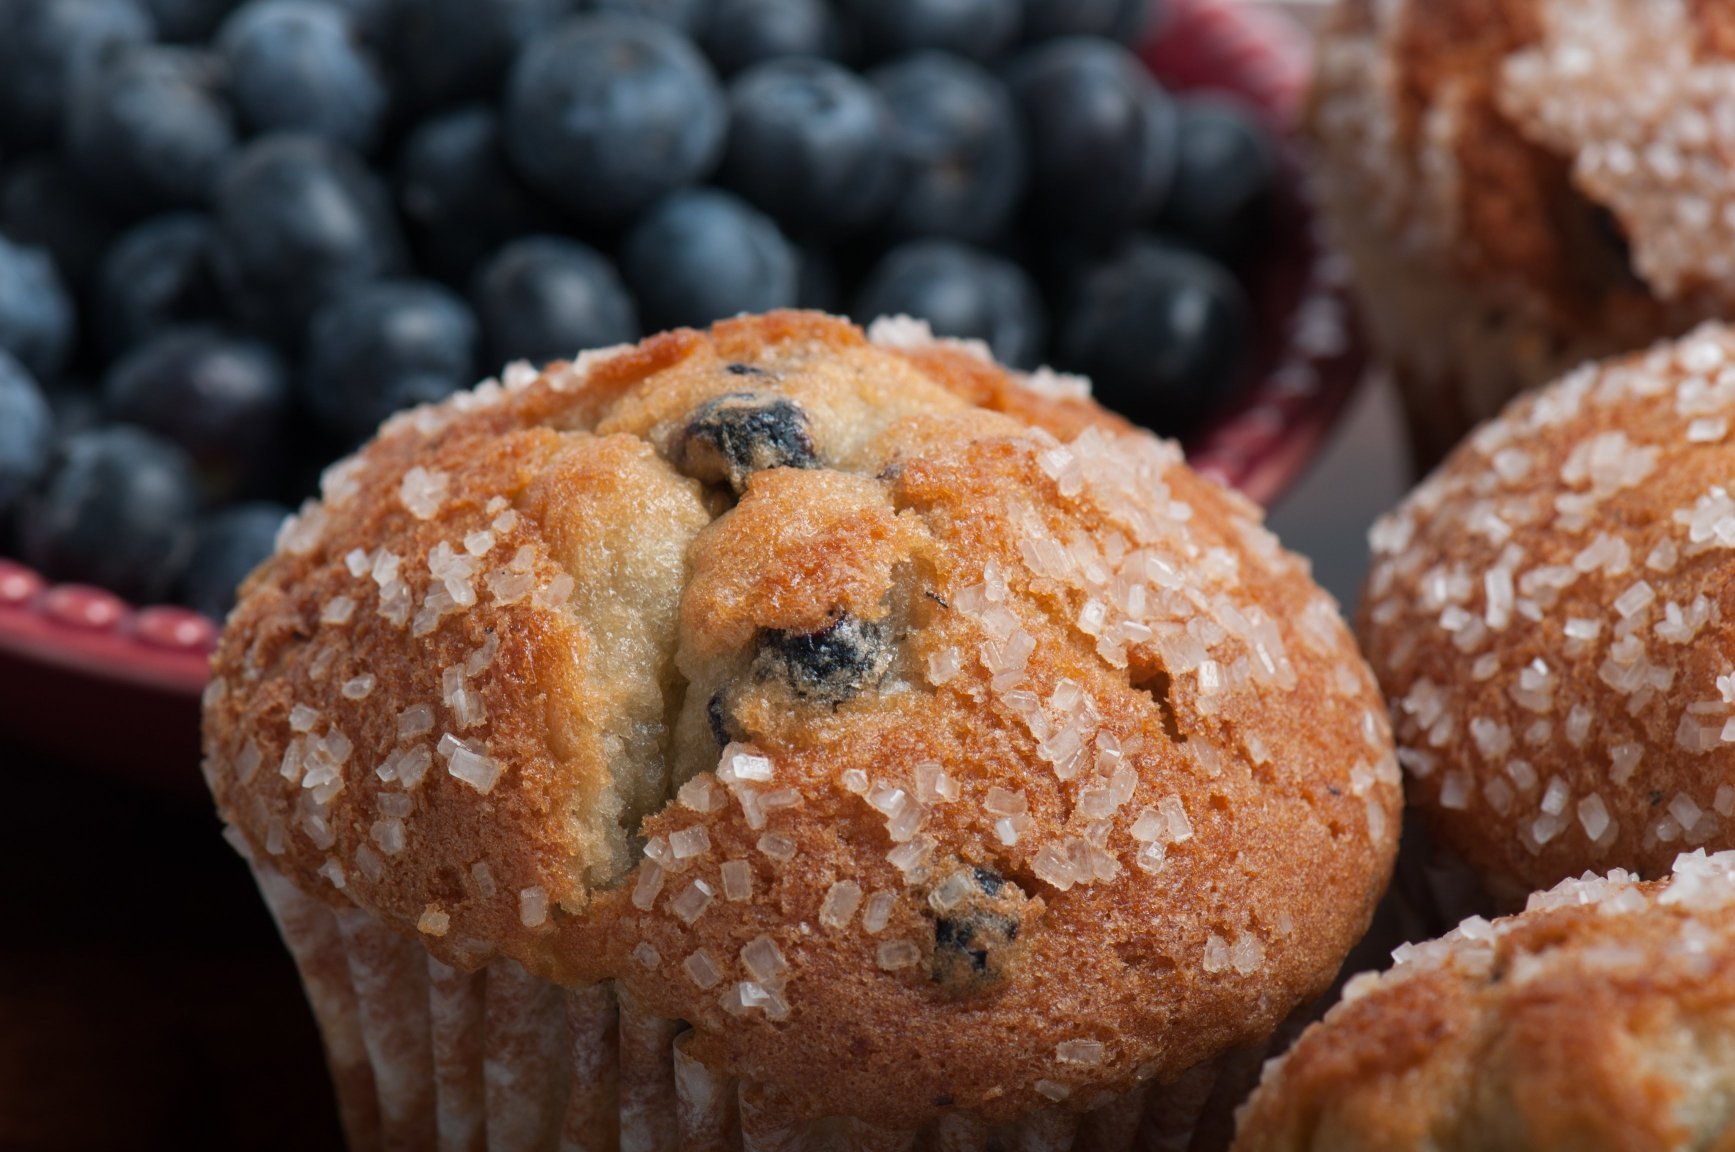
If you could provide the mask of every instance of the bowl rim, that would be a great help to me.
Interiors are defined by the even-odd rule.
[[[1271,129],[1280,146],[1287,214],[1272,256],[1263,263],[1275,272],[1257,291],[1263,339],[1253,380],[1202,433],[1185,444],[1188,461],[1196,469],[1268,507],[1302,474],[1365,375],[1366,352],[1348,293],[1346,268],[1323,244],[1310,205],[1300,156],[1299,127],[1310,74],[1310,45],[1302,21],[1277,9],[1295,7],[1296,0],[1267,5],[1241,0],[1165,0],[1163,17],[1139,55],[1172,91],[1217,91],[1244,101]],[[133,605],[103,590],[78,584],[54,584],[20,562],[0,558],[0,661],[76,673],[95,681],[196,699],[205,684],[221,623],[175,605]]]

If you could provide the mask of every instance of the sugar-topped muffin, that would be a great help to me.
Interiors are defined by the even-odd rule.
[[[1273,1061],[1241,1117],[1235,1152],[1521,1149],[1537,1152],[1630,1149],[1663,1152],[1726,1148],[1735,1137],[1735,1068],[1728,1038],[1735,1033],[1735,853],[1696,850],[1647,884],[1620,870],[1568,880],[1531,897],[1526,912],[1494,921],[1473,917],[1440,939],[1399,948],[1388,973],[1359,975],[1346,986],[1342,999],[1280,1059]]]
[[[1434,838],[1466,863],[1507,907],[1567,876],[1618,866],[1654,877],[1684,848],[1735,846],[1735,504],[1728,487],[1735,472],[1735,331],[1711,324],[1676,342],[1579,370],[1514,404],[1475,433],[1371,533],[1374,559],[1362,606],[1363,643],[1391,706],[1402,759],[1410,771],[1409,801],[1424,813]]]
[[[1238,496],[1186,469],[1179,451],[1095,407],[1075,380],[1007,374],[975,346],[936,341],[907,320],[860,330],[819,314],[780,313],[679,332],[534,371],[393,419],[292,523],[227,623],[205,712],[208,779],[300,957],[338,1072],[353,1143],[370,1122],[414,1145],[449,1111],[494,1129],[504,1103],[550,1131],[596,1101],[579,1082],[607,1064],[620,1082],[617,1128],[674,1125],[696,1147],[704,1132],[797,1133],[830,1124],[984,1139],[989,1126],[1014,1123],[1109,1143],[1191,1120],[1168,1081],[1204,1101],[1219,1057],[1264,1040],[1291,1010],[1321,991],[1367,923],[1393,862],[1401,798],[1379,694],[1334,606]],[[475,1091],[475,1051],[506,1061],[555,1053],[511,1095]]]
[[[1323,209],[1348,257],[1375,343],[1399,380],[1420,462],[1431,466],[1474,424],[1493,415],[1515,393],[1554,378],[1586,358],[1639,348],[1705,320],[1735,314],[1735,122],[1728,95],[1735,86],[1735,0],[1340,0],[1321,38],[1310,119]]]

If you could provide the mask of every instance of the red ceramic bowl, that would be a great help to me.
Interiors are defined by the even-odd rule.
[[[1234,0],[1167,0],[1165,20],[1142,56],[1172,91],[1216,90],[1244,100],[1265,119],[1285,146],[1286,193],[1278,235],[1250,284],[1261,331],[1254,381],[1235,404],[1187,446],[1193,466],[1267,504],[1303,471],[1363,374],[1363,348],[1346,301],[1342,274],[1321,249],[1304,195],[1295,145],[1297,122],[1310,68],[1305,34],[1287,16]],[[189,790],[197,787],[199,700],[218,626],[198,615],[173,607],[135,608],[96,588],[51,585],[27,568],[0,559],[0,737],[32,744],[62,758],[142,782]]]

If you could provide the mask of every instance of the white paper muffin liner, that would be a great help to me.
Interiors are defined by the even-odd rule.
[[[253,862],[255,878],[296,963],[323,1038],[349,1152],[1072,1152],[1211,1152],[1226,1148],[1233,1134],[1233,1111],[1251,1089],[1269,1045],[1235,1051],[1195,1067],[1169,1084],[1147,1084],[1099,1103],[1089,1112],[1047,1109],[1010,1124],[991,1126],[966,1113],[947,1115],[917,1130],[891,1130],[843,1116],[789,1126],[760,1087],[707,1067],[687,1053],[688,1026],[641,1010],[613,983],[568,990],[530,976],[515,961],[499,959],[470,974],[450,968],[364,910],[337,911],[302,892],[269,865]]]

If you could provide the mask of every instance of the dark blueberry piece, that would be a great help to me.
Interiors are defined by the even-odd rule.
[[[298,134],[273,134],[249,143],[226,172],[218,188],[216,268],[233,311],[275,339],[287,342],[298,340],[313,309],[342,289],[391,274],[400,263],[402,248],[386,191],[353,153],[321,138]]]
[[[195,543],[181,585],[181,603],[212,618],[222,620],[234,606],[238,586],[252,570],[273,553],[277,534],[290,510],[272,503],[252,503],[234,506],[212,514],[199,524]]]
[[[35,381],[19,361],[0,350],[0,525],[5,522],[18,499],[30,489],[47,468],[53,439],[54,419],[50,406]]]
[[[661,201],[626,236],[622,249],[622,270],[637,299],[647,327],[657,330],[683,326],[704,327],[713,321],[745,312],[763,312],[795,305],[798,291],[798,256],[772,220],[730,193],[712,189],[680,190]]]
[[[889,632],[885,624],[844,616],[823,630],[814,633],[764,632],[752,669],[758,681],[782,681],[796,698],[837,705],[878,684],[888,671],[892,657]]]
[[[1205,411],[1228,396],[1244,368],[1252,338],[1249,305],[1233,276],[1208,258],[1143,239],[1089,273],[1067,311],[1060,341],[1060,366],[1092,377],[1098,400],[1134,419],[1170,434],[1185,433]]]
[[[232,114],[220,91],[221,65],[208,54],[185,48],[149,46],[128,49],[88,77],[73,94],[67,111],[66,150],[77,169],[93,182],[99,194],[123,209],[142,212],[209,204],[220,173],[235,151],[237,136]]]
[[[762,61],[789,56],[835,57],[839,50],[839,28],[829,5],[822,0],[717,0],[702,45],[719,72],[728,77]]]
[[[727,123],[720,89],[708,64],[687,39],[666,26],[639,18],[598,15],[573,18],[527,47],[514,63],[505,96],[504,121],[507,151],[526,180],[564,207],[590,219],[613,219],[633,213],[676,188],[703,178],[716,165]]]
[[[1133,47],[1140,46],[1155,23],[1161,7],[1160,0],[1023,0],[1023,35],[1027,43],[1069,36],[1104,36]]]
[[[887,223],[895,234],[910,236],[944,236],[978,241],[993,236],[1006,224],[1021,195],[1026,177],[1026,155],[1017,111],[1002,85],[990,74],[968,61],[927,51],[875,70],[870,78],[890,107],[895,124],[894,145],[904,172],[904,184],[891,209]]]
[[[241,120],[251,132],[298,130],[325,136],[363,152],[371,150],[378,136],[387,106],[387,91],[377,66],[345,11],[321,0],[250,0],[223,22],[216,46],[229,71],[231,93]]]
[[[197,475],[191,462],[179,448],[142,429],[121,425],[75,434],[60,443],[43,481],[23,505],[20,534],[22,558],[53,580],[96,584],[140,604],[159,601],[175,586],[191,547],[199,498]]]
[[[818,468],[806,414],[796,403],[778,396],[741,392],[713,398],[696,410],[670,446],[671,461],[681,473],[708,483],[727,483],[738,495],[745,490],[749,476],[756,472],[777,467]]]
[[[695,39],[703,35],[713,22],[713,0],[586,0],[583,7],[594,12],[647,18],[673,27]]]
[[[105,257],[97,282],[94,302],[97,327],[107,353],[114,357],[168,328],[212,319],[221,310],[211,264],[215,230],[209,217],[192,213],[176,213],[148,220],[125,233]]]
[[[1005,882],[1004,878],[998,873],[990,869],[976,867],[972,871],[976,884],[985,895],[991,898],[998,896]]]
[[[162,41],[178,43],[198,43],[209,39],[224,17],[234,6],[236,0],[144,0],[144,4],[152,16]]]
[[[991,869],[977,867],[950,872],[939,882],[949,910],[935,917],[930,977],[946,991],[955,995],[968,995],[986,991],[1008,975],[1020,949],[1018,938],[1026,901],[1023,891]]]
[[[415,404],[439,400],[474,381],[478,336],[476,319],[461,298],[435,283],[420,281],[386,281],[358,286],[336,296],[317,311],[310,326],[303,386],[310,408],[331,433],[353,443],[367,437],[394,411]]]
[[[983,340],[1000,362],[1016,367],[1031,368],[1041,359],[1046,327],[1041,299],[1033,283],[1017,265],[950,240],[910,241],[892,250],[868,276],[856,298],[852,314],[864,324],[879,316],[905,314],[927,320],[937,335]]]
[[[630,342],[638,339],[639,327],[634,305],[613,265],[601,254],[579,242],[555,236],[531,236],[510,243],[479,271],[472,295],[487,338],[490,361],[500,364],[521,359],[540,365],[556,359],[569,359],[586,349]]]
[[[1159,223],[1166,229],[1178,233],[1190,243],[1232,258],[1255,248],[1268,227],[1277,178],[1276,158],[1267,132],[1240,106],[1222,98],[1200,97],[1178,102],[1178,158],[1174,183]]]
[[[1022,16],[1020,0],[845,0],[845,7],[856,20],[868,51],[877,58],[920,49],[937,49],[986,60],[995,57],[1017,40]]]
[[[133,0],[0,0],[0,140],[19,149],[53,142],[61,130],[67,97],[89,74],[118,51],[130,45],[150,43],[155,33],[149,14]]]
[[[40,154],[9,167],[0,189],[0,229],[15,242],[43,248],[52,256],[58,272],[76,294],[82,295],[90,286],[107,249],[122,227],[111,207],[93,194],[85,180],[60,155]]]
[[[707,703],[706,715],[709,728],[715,742],[720,749],[738,737],[739,733],[735,729],[727,698],[727,689],[722,689],[714,693]]]
[[[573,6],[569,0],[391,0],[385,40],[390,43],[395,73],[408,104],[419,109],[436,108],[476,99],[494,100],[519,48],[543,38]]]
[[[1160,207],[1173,175],[1175,138],[1172,102],[1166,99],[1140,61],[1123,47],[1106,40],[1078,37],[1053,41],[1026,52],[1009,71],[1010,86],[1024,122],[1030,161],[1032,203],[1039,221],[1052,230],[1110,238],[1154,214]]]
[[[730,128],[721,181],[798,231],[835,233],[859,229],[877,221],[889,207],[898,190],[899,174],[891,143],[894,126],[889,107],[873,87],[840,65],[810,57],[769,60],[740,74],[729,87]]]
[[[422,122],[405,141],[397,169],[397,202],[413,231],[420,255],[434,272],[447,280],[465,281],[482,261],[503,244],[517,236],[561,229],[555,213],[530,192],[507,162],[501,141],[498,115],[491,108],[473,104]]]
[[[111,365],[103,381],[105,408],[113,419],[149,429],[180,446],[196,462],[207,498],[218,503],[256,491],[270,479],[281,456],[282,429],[290,397],[285,368],[272,350],[259,342],[226,336],[213,329],[174,329],[150,339]]]
[[[40,381],[50,385],[59,373],[71,345],[75,321],[74,306],[48,254],[41,249],[15,244],[0,234],[0,349],[12,354]]]

